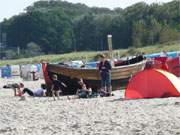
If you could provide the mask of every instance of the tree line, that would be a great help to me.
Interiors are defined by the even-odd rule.
[[[179,40],[180,34],[180,25],[179,21],[180,19],[179,8],[180,2],[177,0],[162,4],[156,4],[156,3],[149,5],[143,2],[138,3],[124,9],[118,8],[111,10],[107,8],[99,8],[95,7],[91,8],[83,4],[74,4],[58,0],[51,0],[47,1],[40,1],[36,2],[31,6],[27,7],[24,13],[14,16],[1,22],[1,33],[6,33],[6,52],[12,52],[15,50],[7,49],[13,47],[21,49],[21,55],[14,54],[13,56],[9,56],[9,58],[26,57],[43,54],[57,54],[75,51],[98,51],[107,49],[107,35],[111,34],[113,38],[113,49],[127,48],[132,47],[141,47],[149,45],[154,45],[158,43],[163,43],[171,41]]]

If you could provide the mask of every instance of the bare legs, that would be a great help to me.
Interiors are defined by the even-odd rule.
[[[55,102],[56,98],[54,97],[57,96],[58,101],[60,99],[60,95],[59,92],[61,91],[52,91],[52,95]]]
[[[112,91],[112,86],[108,86],[107,89],[107,91],[110,95]]]
[[[100,92],[100,96],[110,96],[112,91],[112,86],[110,85],[111,86],[106,86],[101,88]]]
[[[13,88],[14,92],[14,96],[16,96],[17,95],[16,88]]]

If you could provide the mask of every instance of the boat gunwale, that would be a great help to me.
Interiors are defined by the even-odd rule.
[[[67,69],[77,70],[80,71],[78,70],[89,71],[96,71],[99,69],[97,68],[80,68],[66,67],[62,65],[54,64],[49,64],[48,67],[49,65],[52,66],[59,67]],[[133,64],[126,65],[114,67],[113,66],[112,70],[114,69],[117,70],[115,69],[120,69],[132,67],[137,66],[142,64],[146,65],[144,64],[148,61],[147,60],[143,60],[143,61]]]

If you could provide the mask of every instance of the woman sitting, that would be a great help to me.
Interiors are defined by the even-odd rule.
[[[78,82],[78,88],[76,94],[74,98],[70,98],[68,95],[68,99],[72,99],[83,98],[87,98],[91,96],[92,92],[92,91],[91,87],[87,86],[84,82],[83,79],[79,79]]]
[[[77,91],[76,94],[77,95],[80,97],[78,98],[87,98],[92,94],[92,90],[91,87],[86,86],[86,85],[83,81],[83,79],[81,79],[78,81],[79,87]]]

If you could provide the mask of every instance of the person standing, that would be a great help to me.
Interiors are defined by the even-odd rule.
[[[112,90],[110,89],[112,89],[111,86],[111,73],[112,67],[110,63],[106,58],[105,55],[102,54],[98,57],[100,57],[100,61],[99,70],[101,78],[101,89],[104,90],[104,91],[109,93],[110,96]]]
[[[61,88],[61,86],[67,87],[66,84],[62,83],[64,82],[59,81],[57,75],[53,75],[52,78],[53,82],[52,80],[52,88],[51,86],[52,95],[54,99],[55,101],[56,99],[55,98],[55,94],[59,100],[59,96],[62,91]]]

